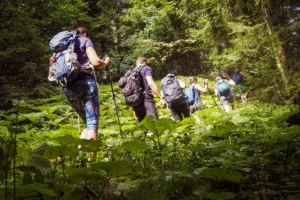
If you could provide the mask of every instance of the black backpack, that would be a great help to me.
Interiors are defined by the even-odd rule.
[[[170,104],[175,104],[181,100],[184,95],[183,91],[179,84],[175,75],[173,74],[169,74],[161,80],[161,88],[164,94],[164,95],[169,107],[172,105]]]
[[[140,72],[143,67],[143,65],[140,65],[126,72],[124,76],[120,78],[118,84],[124,97],[127,106],[136,106],[140,104],[144,97],[142,85],[141,86],[142,78]]]

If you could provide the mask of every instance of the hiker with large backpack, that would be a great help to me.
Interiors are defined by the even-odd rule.
[[[215,95],[219,98],[221,106],[222,106],[226,113],[227,112],[230,110],[229,105],[231,105],[233,111],[234,109],[235,111],[236,107],[234,103],[234,94],[231,92],[230,87],[235,85],[235,83],[232,79],[228,79],[227,74],[222,73],[221,75],[216,77],[216,83],[214,87]]]
[[[155,103],[153,99],[154,97],[151,91],[153,91],[161,101],[162,105],[165,105],[165,100],[161,96],[160,92],[152,77],[152,70],[148,63],[147,58],[141,57],[136,60],[136,67],[126,72],[124,76],[119,80],[118,84],[121,90],[125,100],[126,104],[127,105],[133,108],[134,114],[134,118],[140,122],[147,116],[150,115],[155,116],[153,117],[158,118],[158,115]]]
[[[188,98],[190,113],[191,114],[198,110],[200,106],[201,101],[200,94],[202,92],[207,92],[208,85],[208,81],[206,79],[204,82],[204,88],[203,88],[198,84],[197,83],[197,77],[195,76],[191,76],[190,78],[189,76],[189,80],[190,86],[185,90],[185,94],[189,97]]]
[[[236,85],[235,84],[235,89],[237,89],[237,90],[240,95],[242,101],[246,101],[247,99],[248,92],[245,92],[244,90],[243,81],[244,83],[245,73],[238,69],[233,75],[232,78]]]
[[[161,90],[162,95],[166,100],[168,108],[169,108],[171,113],[174,120],[180,120],[180,121],[185,117],[190,117],[190,113],[189,109],[188,98],[185,94],[183,90],[185,87],[185,83],[179,79],[178,80],[174,74],[169,74],[161,80],[161,86],[162,92]]]
[[[99,112],[99,103],[98,89],[94,71],[94,67],[98,69],[104,68],[110,64],[110,58],[107,56],[105,60],[101,60],[97,55],[92,42],[88,37],[88,30],[82,27],[78,27],[75,31],[63,31],[54,36],[50,42],[50,48],[53,53],[53,55],[49,61],[53,63],[54,68],[51,72],[52,78],[60,83],[65,97],[68,102],[74,109],[85,123],[87,127],[80,133],[80,138],[97,140]]]

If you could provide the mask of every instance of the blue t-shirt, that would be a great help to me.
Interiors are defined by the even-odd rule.
[[[92,42],[89,38],[81,37],[82,36],[78,37],[77,36],[75,43],[75,51],[78,55],[78,60],[81,65],[88,63],[88,58],[86,52],[86,48],[91,47],[93,47],[94,46]]]

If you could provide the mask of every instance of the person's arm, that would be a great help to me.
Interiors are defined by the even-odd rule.
[[[161,94],[161,98],[164,98],[164,94],[162,90],[160,93]]]
[[[146,76],[146,80],[151,90],[156,94],[158,98],[161,98],[161,95],[159,90],[152,77],[153,76]]]
[[[177,79],[180,87],[183,89],[187,86],[186,85],[182,80],[178,79]]]
[[[219,100],[220,96],[217,90],[217,86],[215,84],[214,88],[214,92],[217,98],[218,98]]]
[[[228,84],[233,86],[237,84],[231,79],[229,79],[228,82]]]
[[[204,83],[204,88],[200,87],[200,85],[198,84],[195,85],[195,89],[199,90],[201,92],[207,92],[208,84],[208,83],[206,80]]]
[[[90,46],[86,48],[86,52],[89,60],[90,62],[94,67],[98,69],[102,69],[109,65],[110,63],[110,58],[108,57],[107,56],[105,60],[101,60],[97,55],[95,50],[93,46]]]
[[[166,108],[167,106],[164,94],[162,90],[161,90],[160,94],[161,92],[161,98],[160,101],[161,99],[162,108]]]
[[[166,102],[164,98],[161,94],[159,90],[152,77],[153,76],[146,76],[146,80],[151,90],[156,94],[159,99],[160,97],[160,100],[163,108],[164,106],[165,108]]]

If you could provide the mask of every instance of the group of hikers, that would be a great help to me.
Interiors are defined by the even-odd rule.
[[[103,69],[109,66],[111,62],[108,56],[101,60],[97,55],[92,42],[88,36],[88,29],[80,27],[70,32],[66,31],[58,33],[50,42],[50,48],[54,55],[50,58],[49,81],[57,80],[62,86],[62,90],[65,97],[68,102],[74,109],[85,123],[87,127],[80,133],[80,138],[97,140],[99,112],[100,103],[99,99],[97,83],[93,69]],[[141,122],[146,116],[151,115],[158,119],[157,111],[152,91],[160,100],[162,108],[168,107],[174,120],[181,120],[185,117],[189,117],[194,112],[199,109],[201,101],[200,94],[208,91],[208,82],[204,80],[204,88],[197,83],[197,78],[194,76],[189,77],[189,85],[184,92],[186,85],[182,80],[176,78],[175,74],[168,74],[161,82],[161,91],[154,81],[151,68],[146,58],[141,57],[136,60],[136,67],[125,74],[118,83],[124,97],[127,105],[133,108],[134,118]],[[229,85],[235,85],[237,81],[230,79],[223,73],[216,77],[216,84],[214,87],[215,95],[219,98],[221,106],[228,112],[231,104],[232,109],[236,109],[234,102],[234,96],[230,89]],[[237,71],[236,78],[241,78],[244,76],[241,71]],[[244,91],[241,96],[243,101],[247,98]]]
[[[161,91],[154,81],[152,74],[152,70],[148,63],[147,58],[141,57],[136,60],[136,66],[133,70],[129,70],[119,81],[119,86],[125,99],[126,104],[133,108],[135,120],[142,121],[146,116],[151,115],[158,119],[158,115],[155,103],[153,99],[154,97],[151,91],[153,91],[160,100],[162,108],[169,108],[173,119],[180,121],[189,116],[200,108],[201,100],[200,94],[208,91],[208,81],[204,80],[204,87],[201,87],[197,82],[196,76],[189,77],[189,86],[186,87],[186,85],[183,81],[179,79],[173,74],[167,74],[161,81]],[[244,92],[241,87],[242,80],[245,75],[238,69],[234,74],[234,80],[231,79],[224,73],[219,74],[216,78],[216,83],[214,87],[215,96],[219,99],[221,105],[225,112],[229,111],[231,106],[233,111],[237,108],[234,103],[234,95],[229,86],[238,86],[238,90],[240,93],[242,101],[247,100],[247,93]]]

